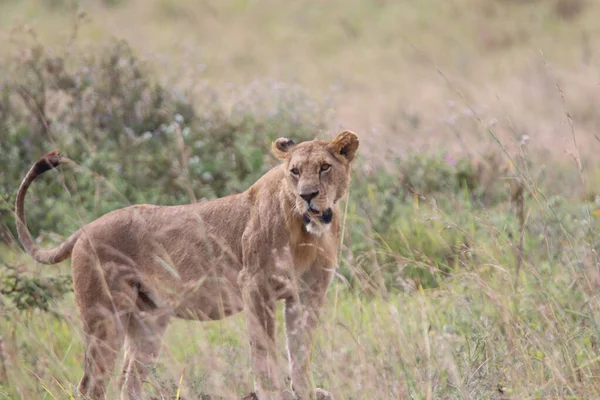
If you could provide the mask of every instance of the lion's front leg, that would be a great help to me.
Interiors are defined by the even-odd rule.
[[[319,316],[325,300],[327,288],[331,280],[332,270],[321,269],[316,271],[312,271],[308,280],[301,279],[298,283],[298,296],[289,297],[286,301],[285,308],[285,317],[287,344],[292,378],[292,387],[298,398],[303,400],[314,399],[320,400],[333,399],[329,393],[321,389],[316,390],[312,379],[311,366],[311,357],[314,333],[319,321]]]
[[[281,399],[283,381],[279,378],[275,336],[275,301],[268,293],[261,289],[260,285],[253,279],[249,282],[245,282],[242,288],[247,326],[250,344],[252,370],[254,378],[254,389],[260,400]]]

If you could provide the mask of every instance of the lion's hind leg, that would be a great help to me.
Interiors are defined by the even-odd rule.
[[[86,398],[97,400],[105,398],[105,387],[114,369],[116,359],[119,353],[123,343],[123,333],[121,325],[116,315],[107,313],[107,314],[93,321],[86,323],[85,329],[85,351],[84,374],[79,384],[78,389],[79,393]]]
[[[75,294],[83,324],[85,353],[84,366],[84,373],[78,387],[79,394],[85,399],[102,400],[106,398],[106,386],[114,371],[116,359],[119,355],[124,342],[125,332],[125,316],[130,312],[135,300],[135,289],[130,283],[129,278],[131,268],[110,261],[102,263],[89,251],[75,251],[72,264]]]
[[[163,336],[170,321],[171,315],[160,309],[156,309],[152,311],[132,313],[128,323],[125,344],[125,358],[123,367],[121,399],[138,400],[142,398],[142,385],[152,366],[155,362],[160,352],[163,342]]]

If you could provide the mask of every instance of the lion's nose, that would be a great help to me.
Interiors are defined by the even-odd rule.
[[[316,192],[313,192],[305,194],[300,194],[301,199],[302,198],[308,203],[319,194],[319,191],[314,191]]]

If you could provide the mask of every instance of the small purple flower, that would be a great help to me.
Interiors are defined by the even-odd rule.
[[[447,155],[444,157],[444,161],[449,165],[453,167],[456,166],[457,162],[454,158],[449,155]]]

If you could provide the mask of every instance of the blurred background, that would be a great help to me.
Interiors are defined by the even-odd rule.
[[[270,154],[270,142],[281,135],[300,140],[331,138],[343,128],[358,132],[361,143],[345,217],[346,225],[338,275],[315,353],[315,380],[344,399],[448,398],[598,398],[598,333],[600,274],[597,231],[600,214],[600,130],[600,2],[589,0],[301,0],[290,2],[267,0],[4,0],[0,4],[0,288],[0,398],[61,398],[71,394],[81,372],[81,334],[72,297],[68,264],[55,268],[35,266],[15,241],[14,200],[19,183],[33,162],[48,151],[58,147],[79,165],[79,169],[49,173],[32,187],[27,206],[30,228],[47,247],[57,243],[78,227],[109,211],[135,203],[182,204],[243,191],[277,162]],[[189,325],[183,322],[170,330],[162,366],[153,374],[152,392],[155,398],[175,398],[179,388],[191,399],[211,392],[230,399],[251,388],[243,321],[236,317],[220,323]]]
[[[367,143],[374,145],[383,141],[397,149],[445,147],[476,151],[491,141],[484,124],[497,119],[496,131],[506,141],[528,135],[537,151],[550,151],[554,157],[564,155],[564,148],[572,145],[569,129],[564,129],[565,107],[576,120],[581,148],[592,154],[593,132],[597,125],[593,104],[597,98],[598,27],[599,3],[585,0],[559,0],[341,1],[314,2],[228,1],[147,1],[123,0],[78,2],[67,0],[42,1],[5,1],[0,4],[3,59],[20,49],[10,45],[20,30],[32,29],[41,43],[71,66],[82,62],[80,52],[100,54],[107,41],[124,40],[153,73],[153,78],[194,96],[204,97],[203,88],[207,83],[226,92],[234,88],[272,84],[298,84],[316,96],[330,96],[333,115],[328,128],[349,127],[361,133]],[[484,123],[479,129],[465,125],[476,112]],[[566,105],[560,98],[557,83],[566,95]]]

